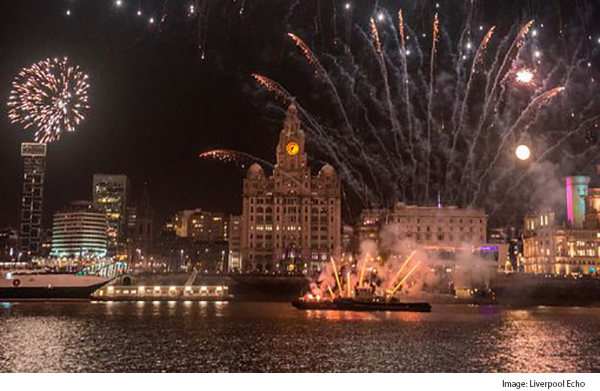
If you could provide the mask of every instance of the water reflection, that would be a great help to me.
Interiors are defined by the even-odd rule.
[[[459,306],[435,306],[432,313],[373,313],[322,311],[299,311],[284,303],[170,302],[105,302],[101,303],[73,303],[0,305],[0,371],[317,371],[425,372],[448,371],[574,371],[592,371],[600,368],[599,309],[538,308],[522,310]]]

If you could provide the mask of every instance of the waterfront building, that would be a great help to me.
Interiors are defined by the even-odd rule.
[[[508,243],[487,243],[487,221],[488,217],[484,211],[470,208],[460,208],[456,206],[424,206],[408,205],[402,202],[397,202],[392,209],[364,209],[359,218],[357,229],[361,242],[372,241],[377,244],[379,255],[378,260],[383,264],[391,257],[395,256],[401,246],[406,252],[416,248],[427,255],[427,263],[438,282],[437,290],[442,292],[449,287],[470,289],[478,286],[487,287],[498,269],[505,267],[508,256]]]
[[[126,175],[119,175],[94,174],[93,179],[93,203],[95,208],[105,213],[107,218],[108,226],[108,256],[122,256],[126,254],[127,209],[130,184]]]
[[[448,248],[462,247],[465,243],[476,247],[487,242],[487,216],[484,211],[468,208],[464,209],[453,206],[436,207],[407,205],[400,202],[395,205],[388,222],[398,225],[400,239],[408,238],[413,239],[418,244],[431,247]]]
[[[591,274],[598,275],[600,266],[600,188],[589,188],[590,177],[584,176],[566,176],[567,218],[566,224],[556,220],[554,211],[548,210],[543,210],[537,213],[532,213],[525,218],[525,226],[523,242],[524,252],[523,264],[525,273],[548,274]]]
[[[560,224],[555,221],[554,211],[545,211],[538,214],[533,214],[525,217],[524,252],[524,269],[525,273],[548,274],[598,274],[600,266],[600,230],[596,228],[577,228],[564,224]]]
[[[444,249],[453,249],[467,246],[479,246],[487,242],[487,216],[484,211],[473,209],[464,209],[453,206],[416,206],[398,202],[392,210],[380,209],[364,209],[359,217],[358,232],[361,241],[368,239],[378,241],[382,230],[387,226],[393,226],[397,240],[410,240],[421,246]]]
[[[241,248],[242,260],[245,270],[274,270],[296,272],[310,268],[318,268],[319,263],[328,260],[330,256],[339,256],[341,245],[341,185],[334,168],[328,164],[324,165],[316,175],[312,175],[307,160],[305,133],[302,129],[296,104],[290,104],[276,150],[276,164],[271,176],[266,175],[263,167],[256,163],[249,168],[243,187],[243,202]]]
[[[232,215],[229,219],[229,223],[228,227],[229,231],[229,240],[228,242],[229,246],[228,251],[228,271],[239,271],[243,270],[241,250],[242,220],[242,216],[236,216]]]
[[[25,258],[33,256],[39,255],[41,246],[42,234],[43,197],[44,189],[47,144],[37,143],[21,143],[21,154],[23,161],[23,175],[21,205],[20,214],[19,247],[20,251]]]
[[[95,209],[91,201],[77,201],[72,203],[69,207],[54,214],[52,230],[52,239],[51,256],[57,258],[79,258],[83,259],[100,258],[104,258],[107,253],[107,217],[105,212]]]

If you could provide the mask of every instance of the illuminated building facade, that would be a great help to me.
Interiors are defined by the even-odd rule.
[[[524,272],[529,273],[558,274],[599,274],[600,260],[600,188],[589,188],[590,178],[586,176],[566,176],[567,224],[561,224],[555,221],[555,215],[553,211],[543,211],[526,217],[523,243],[524,249]]]
[[[51,256],[55,258],[77,258],[81,259],[104,258],[107,253],[107,217],[105,213],[94,208],[92,202],[86,201],[77,201],[72,203],[70,207],[54,214],[52,233],[52,243]]]
[[[42,234],[42,210],[45,175],[46,153],[46,144],[38,143],[21,143],[21,154],[23,161],[23,173],[22,194],[20,214],[19,245],[20,252],[26,259],[32,256],[39,255],[41,246]]]
[[[452,249],[467,246],[478,246],[487,242],[487,216],[484,211],[473,209],[463,209],[453,206],[436,207],[407,205],[401,202],[395,203],[394,210],[376,209],[367,209],[362,212],[359,219],[358,229],[360,241],[368,239],[377,241],[383,228],[389,225],[393,225],[397,240],[410,240],[421,246],[427,246]]]
[[[525,273],[558,274],[570,274],[574,273],[589,274],[597,274],[600,266],[600,230],[596,228],[577,228],[555,223],[554,212],[547,211],[535,215],[531,215],[525,218],[525,229],[523,242],[524,248],[524,269]]]
[[[127,211],[127,204],[130,185],[127,176],[121,175],[94,174],[93,181],[93,204],[95,208],[105,213],[107,218],[108,226],[107,232],[108,240],[108,256],[126,255]]]
[[[313,176],[307,162],[307,155],[305,149],[305,135],[302,129],[296,105],[289,106],[276,150],[276,163],[272,176],[268,177],[260,165],[254,164],[249,168],[243,187],[243,204],[241,238],[241,261],[245,270],[284,270],[296,272],[310,267],[315,269],[318,263],[328,260],[330,256],[339,255],[341,244],[341,185],[334,168],[327,164],[323,166],[317,175]]]
[[[224,213],[205,211],[201,209],[194,209],[192,210],[184,210],[177,213],[167,225],[171,226],[174,230],[177,236],[182,237],[188,237],[198,241],[214,242],[215,241],[226,241],[228,238],[228,228],[229,220]]]

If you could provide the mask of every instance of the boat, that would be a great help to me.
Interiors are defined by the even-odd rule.
[[[55,273],[42,270],[21,270],[17,271],[9,271],[0,273],[0,301],[20,301],[24,300],[28,301],[33,300],[43,301],[48,300],[89,300],[94,292],[112,280],[111,278],[89,275],[65,273]]]
[[[376,311],[405,312],[431,312],[431,304],[424,302],[403,302],[394,297],[377,296],[374,292],[368,289],[356,289],[354,297],[338,297],[331,299],[324,299],[318,294],[308,294],[291,303],[295,308],[303,310],[326,310],[349,311],[376,312]]]

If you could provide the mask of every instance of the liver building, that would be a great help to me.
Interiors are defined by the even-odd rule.
[[[244,270],[285,271],[297,272],[316,268],[318,264],[338,254],[341,244],[341,185],[334,168],[328,164],[324,165],[316,176],[312,176],[307,161],[305,146],[305,134],[301,127],[297,107],[292,103],[288,108],[287,113],[276,150],[276,162],[272,176],[267,177],[262,167],[256,163],[251,166],[244,181],[241,244],[242,263]]]

